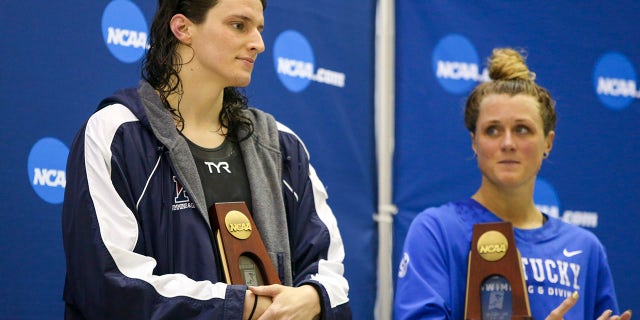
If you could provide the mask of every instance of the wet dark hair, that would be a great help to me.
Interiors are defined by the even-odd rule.
[[[168,96],[182,90],[182,84],[178,73],[183,64],[177,53],[177,49],[179,42],[172,33],[169,23],[175,14],[182,14],[196,24],[203,23],[209,10],[218,4],[219,0],[159,0],[158,7],[149,32],[149,48],[144,58],[142,66],[142,78],[148,82],[159,94],[164,105],[172,114],[179,124],[181,130],[184,122],[178,107],[174,109],[168,102]],[[243,115],[243,110],[248,108],[248,99],[235,87],[226,87],[224,91],[223,105],[219,120],[222,126],[228,129],[227,137],[235,137],[238,130],[243,129],[247,134],[239,140],[247,139],[253,133],[253,123]],[[266,9],[266,0],[260,0],[264,9]]]
[[[535,73],[530,72],[526,64],[524,55],[514,49],[508,48],[498,48],[493,50],[492,56],[489,59],[489,76],[491,81],[485,82],[477,86],[468,97],[465,108],[465,126],[471,133],[475,133],[479,112],[479,108],[480,104],[485,97],[491,94],[506,94],[512,96],[520,94],[530,96],[535,98],[539,105],[539,110],[543,123],[544,134],[547,136],[549,132],[555,129],[556,122],[555,103],[546,89],[535,82]]]

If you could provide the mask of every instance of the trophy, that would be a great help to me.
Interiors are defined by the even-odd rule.
[[[226,282],[230,284],[245,284],[249,286],[254,286],[281,283],[256,226],[248,209],[244,202],[227,202],[223,203],[216,203],[210,207],[208,212],[222,262]]]
[[[468,269],[465,314],[465,320],[493,320],[532,319],[523,273],[521,258],[515,243],[513,230],[511,222],[500,222],[498,223],[483,223],[474,225]]]

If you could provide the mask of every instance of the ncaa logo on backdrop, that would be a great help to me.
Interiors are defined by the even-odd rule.
[[[113,56],[125,63],[131,63],[140,59],[144,54],[148,46],[147,23],[142,11],[133,3],[127,0],[115,0],[108,4],[103,13],[102,20],[102,34],[106,45]]]
[[[534,190],[534,203],[539,210],[553,217],[560,218],[565,222],[583,227],[596,228],[598,224],[598,216],[597,212],[592,212],[573,210],[565,210],[560,217],[560,202],[555,189],[549,182],[542,178],[538,177],[536,180]]]
[[[471,42],[463,36],[456,34],[450,34],[440,40],[436,45],[433,52],[432,61],[432,67],[438,81],[443,88],[448,92],[454,94],[459,94],[466,93],[479,82],[488,81],[488,70],[481,70],[479,64],[479,58],[475,48]]]
[[[637,85],[637,76],[633,66],[627,57],[620,53],[616,52],[609,52],[600,57],[595,66],[593,76],[594,87],[599,100],[607,107],[614,110],[619,110],[625,108],[631,104],[634,99],[640,99],[640,91]]]
[[[343,73],[322,68],[315,68],[315,58],[313,50],[308,40],[299,32],[292,30],[288,30],[281,33],[276,39],[274,44],[273,54],[274,66],[279,79],[288,90],[294,92],[300,92],[307,88],[311,82],[316,82],[341,88],[345,86],[346,75]]]
[[[36,142],[30,151],[27,164],[30,182],[36,194],[46,202],[54,204],[58,204],[63,202],[64,192],[66,185],[66,166],[69,150],[62,142],[54,138],[47,137]]]

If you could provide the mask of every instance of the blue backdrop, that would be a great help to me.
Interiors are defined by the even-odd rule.
[[[528,63],[540,84],[548,88],[557,102],[558,122],[554,146],[540,173],[534,197],[536,204],[551,213],[594,232],[606,247],[617,290],[621,308],[640,309],[637,289],[640,285],[639,263],[640,193],[640,94],[637,75],[640,65],[640,46],[632,31],[640,29],[640,5],[637,1],[593,2],[556,1],[541,3],[537,1],[415,1],[397,1],[397,105],[394,201],[399,209],[395,226],[394,265],[397,269],[399,254],[408,225],[418,212],[427,207],[470,196],[480,184],[480,176],[471,148],[469,135],[463,124],[463,107],[466,96],[481,79],[486,60],[494,47],[507,46],[525,49],[529,54]]]

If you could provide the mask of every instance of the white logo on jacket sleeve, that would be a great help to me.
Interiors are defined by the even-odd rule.
[[[406,275],[410,259],[408,253],[405,252],[401,261],[399,267],[398,277],[402,278]]]

